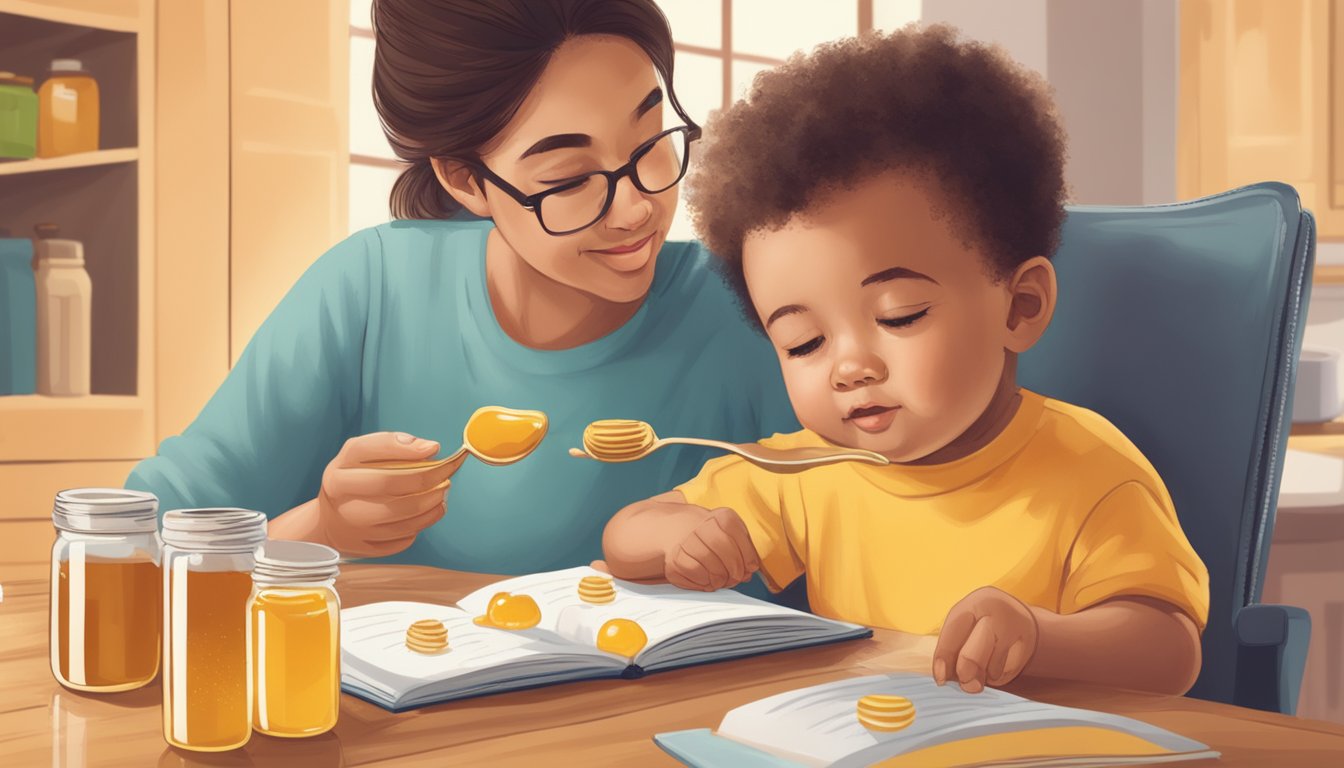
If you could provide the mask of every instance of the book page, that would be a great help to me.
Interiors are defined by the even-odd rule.
[[[904,755],[911,755],[911,766],[933,758],[938,765],[985,764],[986,759],[1028,749],[1032,763],[1062,758],[1101,758],[1088,764],[1103,764],[1124,756],[1130,762],[1144,762],[1207,753],[1205,745],[1142,722],[1110,714],[1044,704],[993,689],[969,695],[954,685],[938,686],[927,676],[901,673],[846,679],[777,695],[732,710],[725,716],[717,734],[808,765],[862,766]],[[857,720],[857,700],[869,694],[902,695],[915,705],[915,719],[907,728],[893,732],[870,731]]]
[[[645,651],[635,658],[636,663],[658,646],[696,628],[753,620],[769,621],[776,628],[782,623],[795,622],[808,626],[828,625],[840,630],[862,630],[858,625],[837,622],[761,601],[727,589],[709,593],[684,590],[669,584],[647,585],[612,579],[616,594],[614,602],[598,605],[585,603],[578,596],[578,584],[584,576],[612,577],[592,568],[581,567],[546,573],[518,577],[491,585],[463,598],[458,604],[470,615],[483,614],[492,595],[504,591],[531,595],[541,609],[543,627],[579,646],[593,648],[598,631],[605,622],[616,617],[637,621],[649,639]],[[761,634],[761,627],[743,630],[739,639],[746,645]]]
[[[376,603],[342,610],[341,619],[343,677],[357,690],[390,700],[398,699],[413,689],[436,682],[474,675],[487,680],[501,680],[552,671],[556,668],[620,668],[595,650],[577,648],[551,631],[541,628],[513,631],[476,626],[470,614],[453,607],[422,603],[400,601]],[[448,632],[448,652],[426,655],[410,650],[405,643],[407,629],[415,620],[436,619],[443,622]]]

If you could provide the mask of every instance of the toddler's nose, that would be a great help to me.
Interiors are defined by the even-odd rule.
[[[858,387],[881,383],[887,379],[887,370],[881,359],[872,354],[845,354],[838,361],[833,372],[833,387],[840,391],[849,391]]]

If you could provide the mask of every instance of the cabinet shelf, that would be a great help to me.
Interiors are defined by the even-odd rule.
[[[0,162],[0,176],[11,175],[135,162],[139,157],[138,148],[126,148],[101,150],[49,158],[37,158],[22,160]]]
[[[152,454],[154,450],[146,398],[133,395],[95,395],[79,397],[54,397],[38,395],[0,395],[0,462],[63,461],[121,459],[133,459]]]
[[[140,32],[142,22],[138,0],[104,0],[96,5],[97,10],[89,9],[88,3],[77,0],[0,0],[0,12],[52,22],[118,32]]]

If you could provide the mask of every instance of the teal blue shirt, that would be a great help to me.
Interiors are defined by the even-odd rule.
[[[654,281],[642,308],[623,326],[599,340],[563,351],[540,351],[522,346],[503,331],[491,307],[485,279],[485,243],[491,222],[394,222],[357,233],[330,250],[312,265],[264,322],[223,384],[183,434],[164,440],[157,455],[138,463],[125,485],[157,494],[162,510],[223,505],[257,509],[273,517],[317,495],[324,468],[350,436],[393,429],[440,441],[444,456],[458,447],[467,417],[482,405],[542,410],[550,417],[550,431],[535,453],[513,466],[493,467],[469,459],[454,477],[444,518],[418,536],[412,547],[386,561],[513,575],[585,564],[600,556],[602,527],[616,511],[631,502],[663,492],[693,476],[712,454],[701,448],[669,447],[633,464],[603,464],[567,455],[591,420],[617,418],[647,420],[660,435],[707,437],[742,442],[799,428],[781,383],[778,362],[767,340],[748,325],[703,248],[695,243],[666,243],[659,254]]]

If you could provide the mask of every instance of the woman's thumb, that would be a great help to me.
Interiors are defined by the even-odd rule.
[[[438,451],[439,445],[436,441],[420,438],[405,432],[394,432],[393,436],[395,445],[392,449],[398,453],[410,452],[419,455]]]

